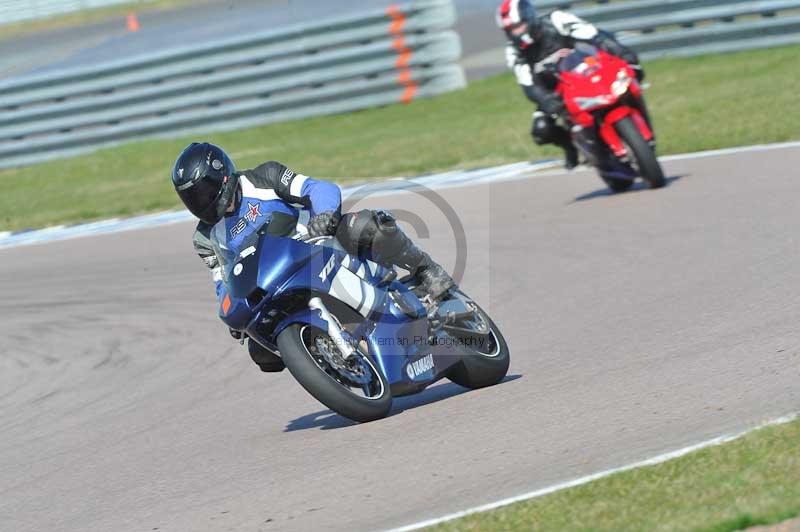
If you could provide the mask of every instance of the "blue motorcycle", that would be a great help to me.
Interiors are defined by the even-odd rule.
[[[364,258],[349,255],[333,237],[310,239],[295,231],[296,219],[277,214],[234,246],[228,243],[228,227],[223,219],[212,231],[211,240],[222,267],[225,292],[221,301],[220,318],[230,327],[245,333],[264,348],[281,357],[291,374],[311,395],[336,413],[360,423],[383,418],[390,412],[393,397],[415,394],[444,377],[467,388],[480,388],[496,384],[504,378],[509,368],[509,350],[505,339],[490,317],[467,295],[456,289],[437,302],[416,296],[413,277],[397,278],[397,272]]]

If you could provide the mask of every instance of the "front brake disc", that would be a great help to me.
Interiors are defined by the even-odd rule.
[[[363,360],[361,353],[357,351],[358,355],[350,357],[350,359],[345,360],[340,351],[328,337],[317,337],[315,342],[319,352],[333,369],[341,376],[354,384],[359,385],[369,384],[372,379],[372,375],[367,364]]]

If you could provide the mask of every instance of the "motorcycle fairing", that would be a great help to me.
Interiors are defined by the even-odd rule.
[[[590,46],[582,46],[570,55],[563,59],[559,67],[561,81],[558,86],[557,91],[562,97],[569,112],[575,122],[585,128],[594,127],[595,119],[593,112],[597,109],[616,104],[620,98],[611,93],[609,88],[615,80],[619,71],[626,70],[630,76],[634,78],[634,74],[627,63],[623,60]],[[592,100],[598,102],[595,106],[583,108],[577,103],[582,100]]]
[[[374,299],[380,303],[372,306],[367,313],[365,322],[354,332],[354,336],[366,338],[370,353],[394,391],[400,395],[421,389],[439,379],[454,364],[460,361],[460,352],[453,353],[454,346],[429,345],[427,316],[421,303],[407,287],[396,281],[390,287],[391,293],[363,282],[357,287],[352,278],[354,274],[341,266],[331,280],[331,289],[328,294],[356,310],[354,305],[347,302],[357,300],[361,290],[374,290]],[[317,313],[304,309],[284,319],[275,329],[269,342],[275,343],[280,332],[290,325],[302,323],[311,324],[324,330],[326,326]],[[431,354],[432,365],[430,371],[410,377],[406,367]],[[411,317],[396,301],[403,297],[403,307],[416,309],[418,317]],[[347,279],[345,287],[346,293],[339,290],[338,275]],[[296,286],[304,288],[306,275],[302,273]],[[291,281],[284,290],[291,290],[294,285]]]
[[[229,252],[225,265],[225,286],[227,290],[222,302],[220,316],[225,323],[238,330],[246,330],[249,336],[265,346],[274,347],[279,333],[292,324],[308,324],[326,330],[326,324],[317,311],[300,309],[283,318],[267,337],[260,332],[264,318],[277,309],[271,303],[296,293],[316,293],[338,300],[366,318],[357,335],[366,337],[371,353],[390,384],[400,394],[418,390],[441,378],[446,370],[459,361],[461,352],[456,347],[448,345],[429,345],[427,314],[421,302],[404,284],[396,281],[380,286],[390,270],[373,262],[349,255],[334,245],[313,245],[286,237],[276,237],[265,233],[244,243],[245,249],[238,254]]]
[[[573,121],[585,131],[593,131],[597,126],[597,134],[616,157],[624,161],[629,154],[616,129],[615,124],[626,117],[631,117],[645,139],[652,142],[654,134],[640,110],[629,102],[628,98],[638,99],[642,97],[642,90],[630,66],[626,61],[589,45],[583,45],[573,50],[571,54],[561,59],[559,66],[561,82],[558,87],[558,92],[563,98]],[[595,161],[603,171],[616,177],[630,177],[631,169],[627,169],[627,163],[617,170],[611,167],[619,166],[613,161],[598,161],[596,146],[591,146],[587,139],[581,139],[578,135],[576,144]],[[617,96],[609,89],[622,71],[630,81],[625,95]],[[581,108],[579,102],[583,102],[585,107]],[[589,103],[597,101],[596,106]]]

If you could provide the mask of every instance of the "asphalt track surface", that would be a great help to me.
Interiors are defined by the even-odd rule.
[[[184,224],[0,251],[0,435],[0,530],[26,531],[374,530],[412,523],[638,460],[800,409],[800,281],[797,202],[800,147],[672,161],[665,164],[672,181],[667,189],[609,196],[591,172],[552,172],[527,179],[441,190],[441,195],[458,210],[468,242],[467,273],[461,285],[485,304],[507,336],[513,358],[508,380],[495,387],[471,392],[444,381],[420,395],[399,400],[387,420],[354,426],[316,403],[288,374],[262,375],[217,319],[210,279],[190,245],[191,225]],[[419,241],[449,266],[456,256],[450,226],[427,199],[403,193],[373,203],[409,210],[428,222],[429,238]]]

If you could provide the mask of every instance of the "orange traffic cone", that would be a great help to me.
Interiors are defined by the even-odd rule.
[[[127,30],[130,32],[135,32],[139,30],[140,26],[139,22],[135,13],[132,12],[127,15]]]

